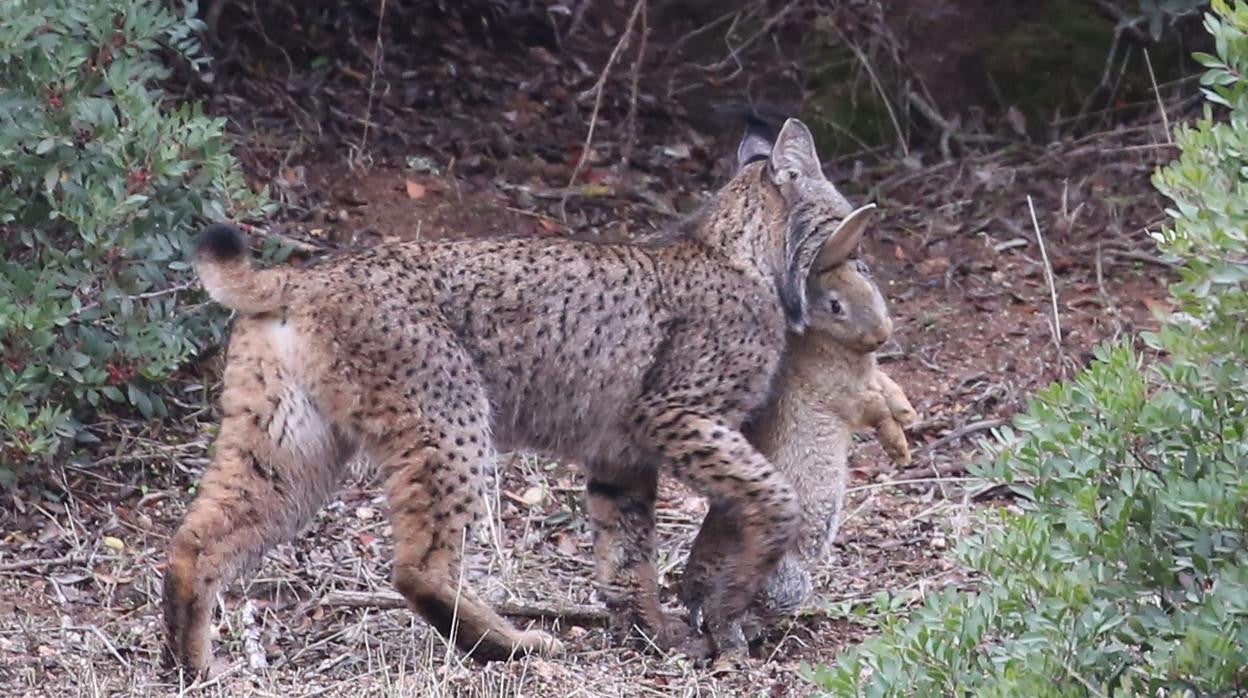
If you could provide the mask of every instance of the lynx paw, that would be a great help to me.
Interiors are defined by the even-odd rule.
[[[714,649],[708,635],[695,633],[689,633],[685,638],[683,642],[673,648],[674,651],[691,658],[697,663],[706,663],[714,654]]]
[[[714,659],[710,666],[710,673],[713,675],[721,675],[735,673],[748,668],[749,662],[749,658],[748,651],[744,648],[734,648],[733,650],[727,651],[722,653]]]

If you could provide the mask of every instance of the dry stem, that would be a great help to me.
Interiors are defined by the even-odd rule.
[[[560,214],[565,223],[567,219],[566,206],[568,196],[575,184],[589,156],[601,106],[604,88],[612,67],[618,59],[632,34],[636,22],[647,0],[637,0],[618,41],[612,51],[592,90],[594,94],[594,104],[585,140],[582,147],[582,151],[569,180],[568,188],[560,202]]]
[[[1053,321],[1051,326],[1052,336],[1059,358],[1062,352],[1061,339],[1062,335],[1057,295],[1052,267],[1046,249],[1037,218],[1032,198],[1028,194],[1027,201],[1034,231],[1038,242],[1042,257],[1045,275],[1051,297]]]

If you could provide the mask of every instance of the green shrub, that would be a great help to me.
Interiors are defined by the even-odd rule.
[[[192,4],[184,18],[171,14],[159,0],[5,0],[0,5],[0,476],[12,477],[14,463],[55,455],[67,439],[90,439],[79,421],[95,407],[129,406],[150,417],[167,414],[160,385],[199,345],[219,337],[223,317],[204,307],[187,308],[189,234],[196,219],[243,218],[259,213],[265,198],[248,190],[226,144],[223,119],[206,118],[194,104],[168,109],[156,84],[170,76],[161,56],[173,56],[198,71],[205,62],[191,33],[199,27]]]
[[[1210,105],[1199,122],[1175,130],[1180,157],[1154,175],[1155,186],[1172,201],[1173,226],[1156,236],[1163,251],[1183,263],[1180,281],[1170,289],[1177,307],[1159,332],[1142,336],[1150,356],[1141,356],[1126,344],[1101,347],[1092,365],[1070,383],[1050,386],[1008,430],[978,474],[1008,483],[1021,495],[1025,514],[989,513],[986,530],[959,545],[957,560],[978,574],[977,591],[934,593],[911,617],[885,617],[882,634],[839,656],[835,667],[807,670],[818,687],[835,695],[898,696],[1248,695],[1248,327],[1248,3],[1216,1],[1205,25],[1216,41],[1216,55],[1197,55],[1207,71],[1202,81],[1210,103],[1230,109],[1225,119],[1214,120]]]

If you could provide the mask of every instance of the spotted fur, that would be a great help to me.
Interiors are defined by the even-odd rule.
[[[639,629],[664,645],[677,635],[659,610],[654,553],[656,463],[715,500],[736,503],[741,543],[724,562],[707,623],[720,653],[745,652],[734,628],[771,570],[797,539],[801,512],[791,485],[738,430],[748,415],[768,399],[788,333],[806,325],[805,278],[815,255],[841,218],[828,209],[834,191],[820,173],[809,129],[790,120],[767,157],[746,164],[668,244],[642,247],[541,239],[410,242],[376,247],[304,269],[255,270],[242,253],[241,233],[224,225],[203,232],[196,267],[211,297],[239,312],[229,346],[222,398],[223,419],[210,466],[173,541],[164,596],[170,658],[200,671],[210,663],[209,625],[214,597],[223,584],[295,532],[334,491],[351,453],[361,450],[382,468],[396,542],[393,584],[416,612],[477,659],[504,659],[519,653],[559,651],[560,642],[542,631],[519,631],[461,584],[459,567],[465,528],[480,515],[499,449],[529,449],[581,463],[586,470],[599,590],[620,630]]]

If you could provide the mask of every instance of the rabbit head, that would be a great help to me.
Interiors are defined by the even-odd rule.
[[[850,257],[863,235],[873,206],[869,205],[855,211],[845,218],[831,238],[822,246],[807,282],[807,295],[810,300],[810,332],[816,333],[852,350],[868,353],[876,350],[890,338],[893,326],[883,298],[863,260]]]

